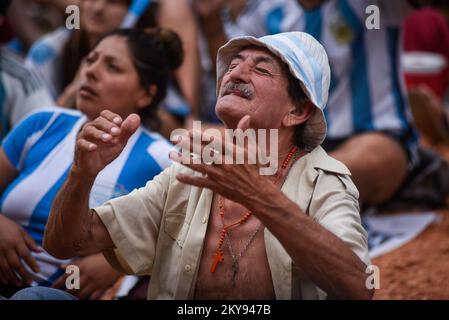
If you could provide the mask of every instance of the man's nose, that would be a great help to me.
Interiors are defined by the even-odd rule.
[[[247,62],[244,62],[240,63],[235,67],[231,70],[229,75],[232,80],[237,81],[241,81],[246,83],[250,81],[250,77],[252,69],[251,65]]]

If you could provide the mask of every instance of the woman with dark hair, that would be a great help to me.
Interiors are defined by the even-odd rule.
[[[33,45],[27,57],[27,63],[33,66],[44,80],[57,100],[58,105],[66,107],[74,107],[74,101],[77,84],[77,75],[82,62],[101,36],[121,26],[127,14],[136,0],[79,0],[81,28],[74,30],[69,30],[63,27],[47,35]],[[185,54],[185,60],[183,64],[173,75],[167,96],[161,105],[161,116],[164,121],[164,133],[167,137],[170,131],[176,127],[181,126],[184,118],[190,113],[190,106],[195,109],[198,81],[198,58],[195,20],[186,0],[166,0],[162,1],[147,1],[147,6],[137,23],[135,27],[141,29],[148,27],[159,27],[171,29],[178,33],[183,42]]]
[[[97,299],[118,279],[119,274],[111,268],[102,255],[95,255],[62,261],[51,256],[40,248],[48,215],[54,198],[65,181],[73,163],[76,138],[82,128],[95,132],[93,124],[100,115],[119,114],[114,120],[117,127],[100,137],[106,143],[114,140],[119,133],[140,126],[130,138],[120,157],[104,169],[95,181],[89,202],[93,207],[111,198],[128,193],[136,188],[143,186],[169,164],[168,153],[173,147],[158,134],[147,130],[140,125],[140,119],[149,119],[151,123],[157,123],[157,110],[159,102],[164,99],[170,73],[182,63],[183,57],[181,41],[174,32],[163,29],[153,29],[142,31],[129,29],[114,31],[102,38],[89,54],[81,70],[76,102],[78,111],[55,107],[31,115],[19,124],[5,139],[0,150],[0,271],[0,295],[8,295],[25,286],[38,284],[63,288],[67,275],[63,267],[69,264],[78,266],[80,270],[80,289],[72,292],[79,297]]]

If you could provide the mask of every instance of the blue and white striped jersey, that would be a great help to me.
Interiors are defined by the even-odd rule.
[[[401,27],[403,19],[410,11],[407,1],[369,0],[325,0],[321,6],[313,10],[305,10],[299,5],[297,0],[249,0],[246,8],[234,23],[228,18],[225,24],[225,31],[229,38],[238,35],[250,35],[258,37],[281,32],[294,31],[304,31],[315,37],[324,47],[328,55],[332,73],[328,104],[325,113],[328,124],[328,138],[346,138],[356,133],[371,131],[388,131],[405,140],[413,155],[417,142],[417,136],[410,124],[412,119],[407,100],[399,61],[401,45]],[[368,5],[375,5],[379,8],[380,28],[368,30],[364,22],[370,15],[365,12]]]
[[[38,245],[42,244],[44,230],[53,200],[66,179],[74,157],[76,137],[82,126],[87,121],[86,117],[79,112],[60,108],[55,108],[32,114],[19,124],[5,139],[2,144],[3,149],[7,157],[19,172],[18,176],[4,191],[0,200],[0,213],[24,227]],[[135,189],[143,186],[156,175],[171,164],[167,154],[174,147],[158,134],[152,133],[141,127],[129,140],[122,153],[111,163],[101,171],[95,181],[90,197],[90,207],[95,207],[112,198],[126,194]],[[38,262],[41,270],[41,274],[34,274],[36,281],[42,284],[48,284],[55,280],[62,272],[58,268],[64,261],[56,259],[45,253],[34,254]]]

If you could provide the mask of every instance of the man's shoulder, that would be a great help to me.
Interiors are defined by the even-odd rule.
[[[304,157],[305,162],[301,168],[300,176],[304,174],[310,188],[314,190],[311,194],[322,194],[331,193],[337,190],[343,191],[349,193],[357,199],[359,195],[356,187],[351,178],[351,174],[348,168],[343,163],[328,155],[324,149],[320,146],[318,146]]]
[[[351,174],[348,168],[343,163],[336,159],[328,155],[326,151],[320,146],[318,146],[309,153],[306,158],[307,163],[306,165],[309,169],[320,170],[326,173],[333,174],[341,176],[350,176]]]

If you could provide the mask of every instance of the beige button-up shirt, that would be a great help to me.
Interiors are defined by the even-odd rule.
[[[104,253],[109,262],[117,269],[125,273],[152,276],[148,293],[148,299],[189,299],[193,297],[203,244],[205,238],[213,196],[212,190],[185,185],[176,180],[176,173],[181,172],[192,174],[192,170],[175,163],[156,177],[145,186],[126,195],[109,201],[102,206],[95,209],[110,234],[116,248]],[[317,147],[310,153],[299,159],[292,167],[282,188],[283,192],[313,219],[344,241],[365,264],[370,265],[367,246],[367,235],[361,224],[358,203],[358,192],[351,180],[349,171],[343,164],[328,156],[321,147]],[[275,292],[277,299],[324,299],[327,295],[312,283],[294,264],[280,242],[265,228],[264,239]]]

